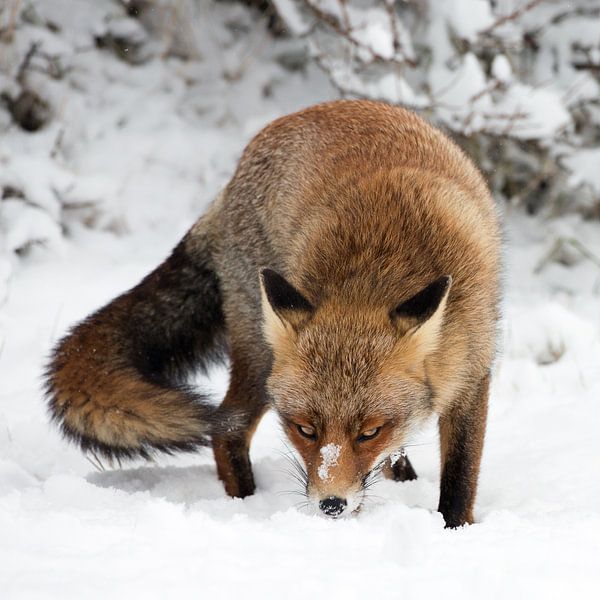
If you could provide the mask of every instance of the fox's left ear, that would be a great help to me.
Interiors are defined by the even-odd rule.
[[[452,283],[452,276],[442,276],[428,285],[409,299],[401,303],[392,311],[391,316],[400,331],[405,337],[410,336],[418,345],[420,351],[424,356],[436,348],[443,320],[444,312],[448,296]]]
[[[280,274],[273,270],[264,268],[260,272],[260,279],[264,325],[264,331],[268,342],[273,346],[280,343],[282,336],[288,339],[290,334],[296,333],[302,325],[308,321],[314,312],[314,307],[301,293]]]

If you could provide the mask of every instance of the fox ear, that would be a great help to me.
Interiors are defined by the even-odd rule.
[[[313,305],[291,284],[280,274],[270,269],[265,268],[260,271],[260,279],[265,333],[268,341],[273,345],[279,338],[281,334],[289,334],[290,330],[296,332],[310,317],[314,311]]]
[[[445,306],[452,283],[452,276],[442,276],[428,285],[409,299],[401,303],[391,313],[392,320],[397,324],[399,330],[406,336],[412,337],[417,343],[422,354],[425,355],[435,349],[443,320]]]

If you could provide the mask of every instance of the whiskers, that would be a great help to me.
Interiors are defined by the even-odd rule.
[[[300,496],[304,499],[294,505],[295,508],[302,509],[307,509],[310,505],[307,492],[308,486],[308,475],[305,468],[292,449],[286,446],[287,451],[277,451],[285,460],[287,465],[278,471],[285,474],[298,484],[297,489],[283,490],[277,493],[280,495],[295,495]]]
[[[92,466],[99,472],[105,472],[106,470],[105,466],[96,453],[93,449],[88,449],[88,451],[85,455],[85,457]]]
[[[88,448],[87,453],[86,452],[85,457],[92,466],[99,472],[106,472],[107,469],[104,463],[93,449]],[[122,469],[122,464],[120,459],[117,455],[116,457],[104,457],[110,469],[115,469],[115,459],[119,469]]]
[[[387,457],[380,461],[363,477],[363,481],[361,489],[361,505],[365,505],[366,503],[377,504],[383,503],[384,499],[380,496],[373,494],[373,487],[378,483],[384,479],[383,469],[387,459]]]
[[[409,443],[403,444],[402,449],[405,450],[408,448],[420,447],[425,446],[429,446],[433,444],[436,440],[432,439],[428,439],[421,442],[415,443]]]

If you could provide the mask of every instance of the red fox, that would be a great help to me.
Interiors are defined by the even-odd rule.
[[[332,518],[357,512],[373,474],[381,470],[398,481],[416,477],[407,456],[397,453],[413,430],[434,414],[439,417],[441,472],[439,508],[449,528],[471,522],[486,423],[489,384],[499,313],[500,236],[498,218],[489,192],[478,170],[448,138],[409,110],[368,101],[338,101],[317,105],[272,122],[249,143],[229,184],[163,263],[137,285],[76,326],[55,348],[46,375],[50,413],[68,439],[109,458],[147,457],[156,451],[188,451],[212,443],[218,474],[228,494],[244,498],[255,490],[248,448],[260,418],[270,406],[277,412],[287,436],[303,460],[305,492],[311,504]],[[217,409],[185,381],[191,369],[202,369],[228,356],[231,382],[222,405]]]

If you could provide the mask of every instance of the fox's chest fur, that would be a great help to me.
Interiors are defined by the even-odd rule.
[[[247,146],[232,180],[163,264],[133,288],[75,327],[56,347],[46,378],[51,413],[66,435],[85,449],[111,457],[147,456],[156,451],[190,450],[212,442],[219,474],[229,494],[243,497],[255,491],[248,450],[252,436],[264,411],[274,407],[291,442],[303,460],[296,463],[307,499],[329,517],[356,511],[379,471],[401,481],[416,476],[406,456],[389,461],[427,417],[439,416],[442,465],[439,508],[450,527],[471,521],[485,427],[490,368],[494,355],[499,296],[500,234],[492,199],[477,169],[446,137],[412,113],[396,107],[365,101],[343,101],[319,105],[280,119],[265,128]],[[186,374],[227,354],[232,374],[227,395],[218,411],[207,405],[200,392],[185,385]]]

